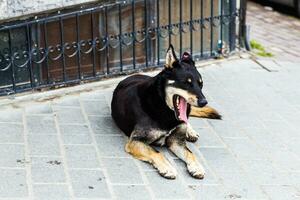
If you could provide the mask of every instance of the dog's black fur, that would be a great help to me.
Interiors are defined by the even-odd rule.
[[[187,168],[190,174],[196,178],[204,178],[204,169],[190,150],[186,146],[186,141],[196,141],[198,137],[198,133],[193,130],[187,120],[191,110],[191,106],[204,107],[207,102],[202,92],[203,82],[201,76],[197,70],[191,56],[185,52],[180,60],[177,59],[173,48],[174,47],[170,46],[167,55],[165,68],[157,75],[153,77],[142,75],[133,75],[120,82],[114,91],[111,106],[112,112],[112,116],[118,127],[130,138],[125,146],[125,150],[138,159],[148,162],[158,169],[159,173],[166,178],[175,178],[177,172],[164,156],[151,147],[150,144],[159,145],[165,145],[175,154],[187,164]],[[205,109],[209,112],[195,112],[195,115],[207,117],[212,109]]]
[[[168,131],[182,123],[175,116],[174,111],[168,107],[165,100],[166,98],[165,90],[168,80],[174,80],[174,87],[180,88],[194,94],[198,97],[198,105],[204,106],[207,103],[202,92],[203,83],[198,81],[202,79],[195,66],[195,64],[191,57],[188,53],[184,53],[183,59],[175,61],[170,68],[167,67],[154,77],[143,75],[133,75],[120,82],[113,93],[113,98],[111,106],[112,110],[112,116],[119,128],[129,137],[135,128],[146,130],[153,128],[156,128]],[[148,139],[153,142],[151,136],[147,135],[138,135],[143,140]],[[187,116],[189,116],[190,110],[190,106],[188,103]],[[187,82],[187,78],[191,78],[192,83]],[[147,134],[147,130],[142,132]]]

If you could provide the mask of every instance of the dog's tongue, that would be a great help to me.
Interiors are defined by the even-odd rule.
[[[179,119],[185,122],[186,124],[187,122],[187,103],[185,99],[181,97],[179,97]]]

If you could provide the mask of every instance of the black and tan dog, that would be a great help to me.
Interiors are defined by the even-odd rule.
[[[171,44],[167,52],[165,68],[155,77],[151,77],[143,75],[134,75],[125,79],[119,83],[114,92],[111,106],[112,112],[112,116],[118,127],[130,138],[125,147],[126,151],[136,158],[150,163],[155,167],[162,176],[172,179],[176,178],[177,171],[162,154],[149,145],[165,145],[176,155],[186,163],[188,172],[194,177],[200,179],[204,177],[204,170],[201,164],[197,160],[193,153],[186,147],[186,140],[193,142],[197,140],[199,135],[191,126],[188,122],[188,116],[191,115],[198,117],[215,118],[221,118],[217,111],[210,107],[206,106],[207,102],[202,92],[203,82],[201,76],[197,70],[194,62],[189,54],[185,52],[180,60],[177,59]]]

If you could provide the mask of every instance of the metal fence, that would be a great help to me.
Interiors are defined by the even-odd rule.
[[[91,80],[98,80],[105,77],[136,71],[141,69],[157,67],[163,64],[165,51],[169,44],[173,43],[180,55],[185,51],[190,51],[196,61],[217,56],[221,53],[221,48],[228,48],[230,52],[235,49],[237,12],[235,0],[157,0],[153,1],[147,0],[131,0],[97,5],[88,5],[52,13],[47,16],[33,17],[25,20],[6,23],[0,25],[0,95],[6,95],[29,90],[76,84]]]

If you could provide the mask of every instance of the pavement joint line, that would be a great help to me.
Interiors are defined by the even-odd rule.
[[[155,199],[155,196],[150,186],[150,184],[147,177],[145,173],[143,173],[144,171],[141,166],[140,164],[142,164],[139,162],[143,162],[142,161],[132,158],[134,163],[135,163],[141,175],[143,181],[145,185],[146,190],[148,191],[151,197],[151,199]]]
[[[42,182],[34,182],[33,186],[34,185],[64,185],[68,186],[70,185],[66,182],[46,182],[48,183]]]
[[[28,134],[28,130],[26,117],[23,109],[22,115],[23,127],[24,128],[23,133],[24,140],[25,156],[24,154],[25,161],[26,176],[26,180],[27,184],[28,192],[29,197],[34,198],[33,187],[32,173],[31,169],[31,165],[27,164],[26,162],[30,162],[31,164],[31,160],[29,147]]]
[[[87,124],[92,141],[92,145],[93,145],[96,151],[97,159],[102,170],[101,170],[106,178],[106,184],[110,194],[114,200],[115,196],[110,179],[108,175],[108,173],[104,165],[101,161],[101,155],[98,147],[97,144],[96,138],[88,118],[88,116],[85,110],[81,99],[79,99],[79,103],[81,110],[83,116],[85,121],[87,122]]]
[[[59,125],[57,117],[59,116],[55,115],[54,114],[54,119],[55,125],[58,135],[57,139],[58,139],[60,149],[60,153],[62,157],[63,167],[68,187],[69,194],[71,198],[72,199],[76,198],[75,197],[73,190],[73,188],[70,176],[68,169],[68,164],[66,158],[66,154],[64,146],[63,141],[61,134]]]
[[[25,170],[25,166],[23,167],[0,167],[0,170]]]
[[[6,142],[2,143],[1,141],[0,145],[17,145],[24,146],[25,144],[25,142],[19,143]]]

